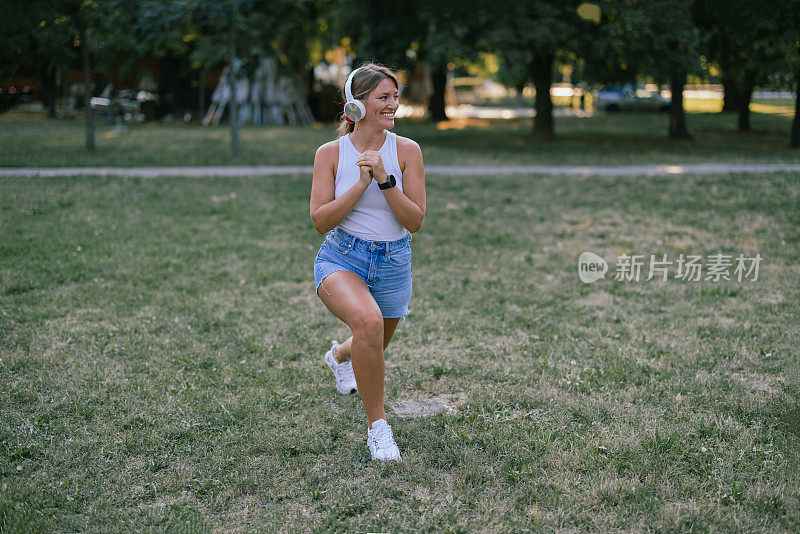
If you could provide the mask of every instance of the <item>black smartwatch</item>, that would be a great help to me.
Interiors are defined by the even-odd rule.
[[[396,180],[394,176],[390,174],[389,174],[387,178],[387,181],[382,184],[377,184],[379,185],[379,189],[384,190],[386,190],[392,188],[396,186]]]

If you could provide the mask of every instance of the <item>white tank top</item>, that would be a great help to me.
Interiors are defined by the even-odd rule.
[[[399,222],[392,212],[385,198],[383,191],[379,189],[377,181],[373,180],[350,212],[338,226],[343,230],[359,238],[371,241],[394,241],[404,238],[408,232]],[[339,156],[335,180],[335,198],[342,196],[359,180],[360,172],[356,162],[360,156],[348,134],[339,138]],[[385,140],[379,151],[386,171],[396,178],[396,186],[401,192],[403,189],[402,174],[400,168],[397,152],[396,134],[387,131]]]

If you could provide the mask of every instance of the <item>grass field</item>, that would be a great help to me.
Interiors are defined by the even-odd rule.
[[[427,164],[500,165],[608,165],[737,162],[800,162],[800,151],[788,148],[793,109],[786,101],[761,101],[753,103],[752,132],[743,134],[736,131],[736,114],[687,113],[687,124],[694,137],[691,141],[674,141],[666,138],[668,118],[665,114],[599,113],[589,118],[557,117],[555,123],[557,141],[549,143],[534,142],[531,137],[531,120],[455,120],[438,126],[404,119],[397,121],[396,133],[416,139],[422,147]],[[157,124],[131,125],[126,132],[116,132],[111,125],[97,124],[96,151],[84,150],[84,124],[75,120],[43,120],[40,115],[10,113],[0,116],[0,167],[248,165],[310,165],[317,146],[333,138],[334,124],[318,124],[313,127],[244,127],[241,134],[243,151],[236,159],[230,153],[230,134],[227,126],[204,127],[193,124]],[[716,101],[689,100],[686,108],[699,111],[712,111]]]
[[[334,531],[449,532],[590,531],[797,532],[800,526],[800,381],[797,319],[800,315],[800,179],[791,174],[738,174],[721,176],[654,177],[438,176],[429,179],[427,219],[413,241],[415,288],[412,311],[387,352],[387,403],[436,398],[454,406],[454,413],[406,420],[387,413],[406,461],[398,465],[375,465],[365,447],[365,423],[358,396],[339,397],[321,357],[331,340],[348,334],[313,295],[312,260],[321,240],[308,219],[309,177],[169,179],[82,178],[0,180],[0,532],[169,532]],[[621,254],[762,255],[757,281],[579,282],[576,258],[588,249],[614,263]]]

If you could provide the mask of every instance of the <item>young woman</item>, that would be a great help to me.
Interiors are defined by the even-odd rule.
[[[384,66],[371,63],[352,71],[344,88],[345,115],[340,127],[338,140],[324,144],[316,151],[310,202],[310,213],[315,229],[327,235],[315,259],[314,270],[317,294],[328,309],[351,328],[352,336],[339,345],[335,340],[324,358],[335,377],[337,390],[344,395],[357,389],[366,412],[368,426],[367,445],[374,460],[402,460],[384,411],[384,352],[401,318],[407,314],[412,291],[410,234],[420,229],[425,213],[425,181],[422,155],[418,143],[390,132],[398,106],[399,86],[396,76]]]

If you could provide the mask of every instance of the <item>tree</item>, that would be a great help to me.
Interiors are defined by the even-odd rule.
[[[434,123],[447,120],[445,95],[447,86],[447,78],[451,63],[458,61],[469,61],[477,57],[479,37],[488,25],[489,13],[485,2],[479,2],[463,0],[445,0],[437,2],[419,2],[417,14],[419,32],[417,37],[420,51],[419,58],[430,65],[432,77],[433,91],[429,106],[429,114]]]
[[[142,12],[142,19],[137,28],[137,33],[154,56],[163,60],[173,57],[187,57],[198,67],[199,91],[203,91],[202,75],[206,67],[216,67],[227,59],[231,86],[231,96],[236,94],[234,89],[238,63],[236,55],[237,41],[242,38],[240,12],[250,12],[253,4],[252,0],[227,0],[223,2],[212,0],[191,0],[184,2],[172,2],[168,0],[145,0]],[[229,109],[232,154],[240,153],[239,127],[236,98],[231,98]],[[201,113],[205,98],[203,94],[198,100],[198,109]],[[175,77],[179,73],[171,71],[170,76]]]
[[[81,56],[85,87],[83,96],[84,104],[86,135],[86,148],[92,151],[95,147],[93,113],[91,106],[92,83],[91,82],[91,68],[89,47],[88,32],[89,23],[87,13],[78,11],[75,16],[78,30],[78,38],[80,45]]]
[[[690,138],[685,119],[682,95],[688,73],[696,71],[700,65],[697,50],[697,33],[692,20],[689,0],[600,0],[602,17],[601,23],[589,31],[596,46],[588,53],[586,43],[581,47],[592,60],[588,63],[596,62],[605,68],[606,75],[598,74],[598,69],[587,68],[587,73],[597,78],[626,79],[632,81],[638,76],[646,76],[670,85],[672,96],[670,108],[668,134],[670,138]]]
[[[264,57],[271,56],[276,58],[282,73],[293,76],[296,80],[301,76],[297,73],[305,73],[310,53],[309,44],[320,32],[317,16],[324,6],[322,0],[229,0],[222,2],[215,0],[192,0],[190,22],[194,48],[191,54],[192,60],[202,65],[215,66],[226,60],[233,75],[228,78],[232,82],[239,76],[252,73]],[[234,153],[238,152],[238,124],[235,99],[232,99],[230,108],[232,149]],[[240,72],[237,60],[241,60],[242,68]],[[231,86],[231,94],[236,94]]]
[[[90,103],[92,86],[91,81],[92,64],[96,62],[109,70],[124,52],[132,48],[131,35],[118,29],[130,27],[137,4],[133,1],[113,0],[53,0],[45,2],[40,0],[26,1],[10,0],[9,16],[2,19],[2,38],[0,46],[11,52],[3,67],[21,70],[40,74],[48,103],[48,116],[55,116],[56,73],[60,70],[70,68],[75,59],[82,65],[85,86],[84,103],[86,122],[86,148],[94,149],[94,126]],[[19,39],[19,35],[28,35],[28,39]],[[80,58],[74,58],[76,50]]]
[[[411,68],[413,63],[407,54],[418,33],[415,4],[404,5],[404,10],[409,16],[387,16],[385,5],[364,0],[338,0],[333,9],[335,28],[343,42],[348,43],[349,52],[355,52],[357,63],[366,60],[374,60],[393,69]]]
[[[234,88],[237,79],[244,75],[251,74],[264,57],[275,56],[284,72],[304,72],[309,52],[305,40],[297,37],[314,33],[312,29],[316,19],[309,14],[320,0],[227,0],[223,2],[216,0],[189,0],[181,3],[168,0],[144,0],[141,21],[138,25],[137,33],[152,55],[165,61],[175,59],[192,67],[198,80],[197,108],[201,112],[205,104],[203,78],[205,70],[228,64],[232,96],[236,94]],[[228,109],[231,131],[231,147],[234,154],[240,152],[238,109],[236,98],[231,98]],[[162,84],[176,85],[171,80],[162,80]],[[174,71],[166,74],[176,78],[179,73]],[[307,28],[296,27],[301,20]]]
[[[787,70],[794,73],[795,93],[795,112],[792,125],[790,137],[790,147],[795,149],[800,148],[800,0],[792,0],[787,7],[789,15],[786,21],[789,31],[787,31],[788,53]]]
[[[445,101],[448,71],[451,63],[474,59],[478,53],[478,38],[488,19],[488,11],[484,4],[473,0],[443,0],[436,2],[417,0],[404,4],[405,11],[403,17],[385,17],[385,5],[359,0],[342,0],[336,11],[342,18],[341,27],[351,40],[360,58],[374,58],[393,67],[412,70],[417,62],[425,62],[430,68],[433,85],[433,93],[428,105],[429,117],[436,122],[447,120]]]
[[[73,44],[75,36],[74,28],[58,9],[58,3],[35,0],[28,1],[18,0],[8,0],[4,10],[4,15],[0,20],[0,48],[4,52],[0,57],[0,70],[13,73],[19,72],[40,77],[45,91],[45,98],[49,118],[55,117],[55,99],[57,92],[57,75],[59,71],[69,67],[74,60]]]
[[[175,111],[184,104],[200,113],[205,109],[204,76],[207,65],[205,61],[193,57],[199,39],[206,30],[200,16],[203,6],[194,1],[140,0],[141,4],[139,16],[135,26],[135,32],[140,49],[148,56],[159,60],[160,73],[158,89],[161,105],[169,112]],[[228,48],[217,43],[217,62],[213,66],[222,63]],[[197,86],[197,95],[190,95],[192,84]],[[218,2],[220,8],[225,8],[225,3]]]
[[[790,29],[785,22],[792,17],[784,2],[752,2],[745,0],[730,0],[723,9],[719,3],[711,0],[694,0],[692,8],[693,18],[701,33],[701,49],[708,59],[717,63],[722,70],[725,89],[725,106],[738,112],[738,127],[740,131],[750,131],[750,103],[754,87],[786,64],[786,34]]]
[[[668,134],[670,138],[690,138],[686,123],[683,102],[683,91],[688,73],[698,68],[697,35],[691,16],[689,0],[672,0],[667,2],[659,0],[645,0],[643,4],[645,15],[651,23],[653,43],[650,54],[646,56],[649,64],[645,68],[657,79],[669,81],[672,95],[670,109],[670,117]]]
[[[795,110],[790,137],[790,147],[795,149],[800,148],[800,39],[795,46],[797,55],[795,57],[795,82],[796,86],[795,97]]]
[[[533,81],[536,91],[536,116],[534,120],[533,137],[540,140],[552,140],[554,136],[553,107],[550,93],[553,77],[554,64],[557,58],[575,50],[578,34],[587,24],[577,15],[578,1],[538,0],[520,0],[503,4],[503,8],[493,13],[491,27],[486,37],[488,47],[497,53],[505,67],[507,75],[516,78],[521,82]]]

